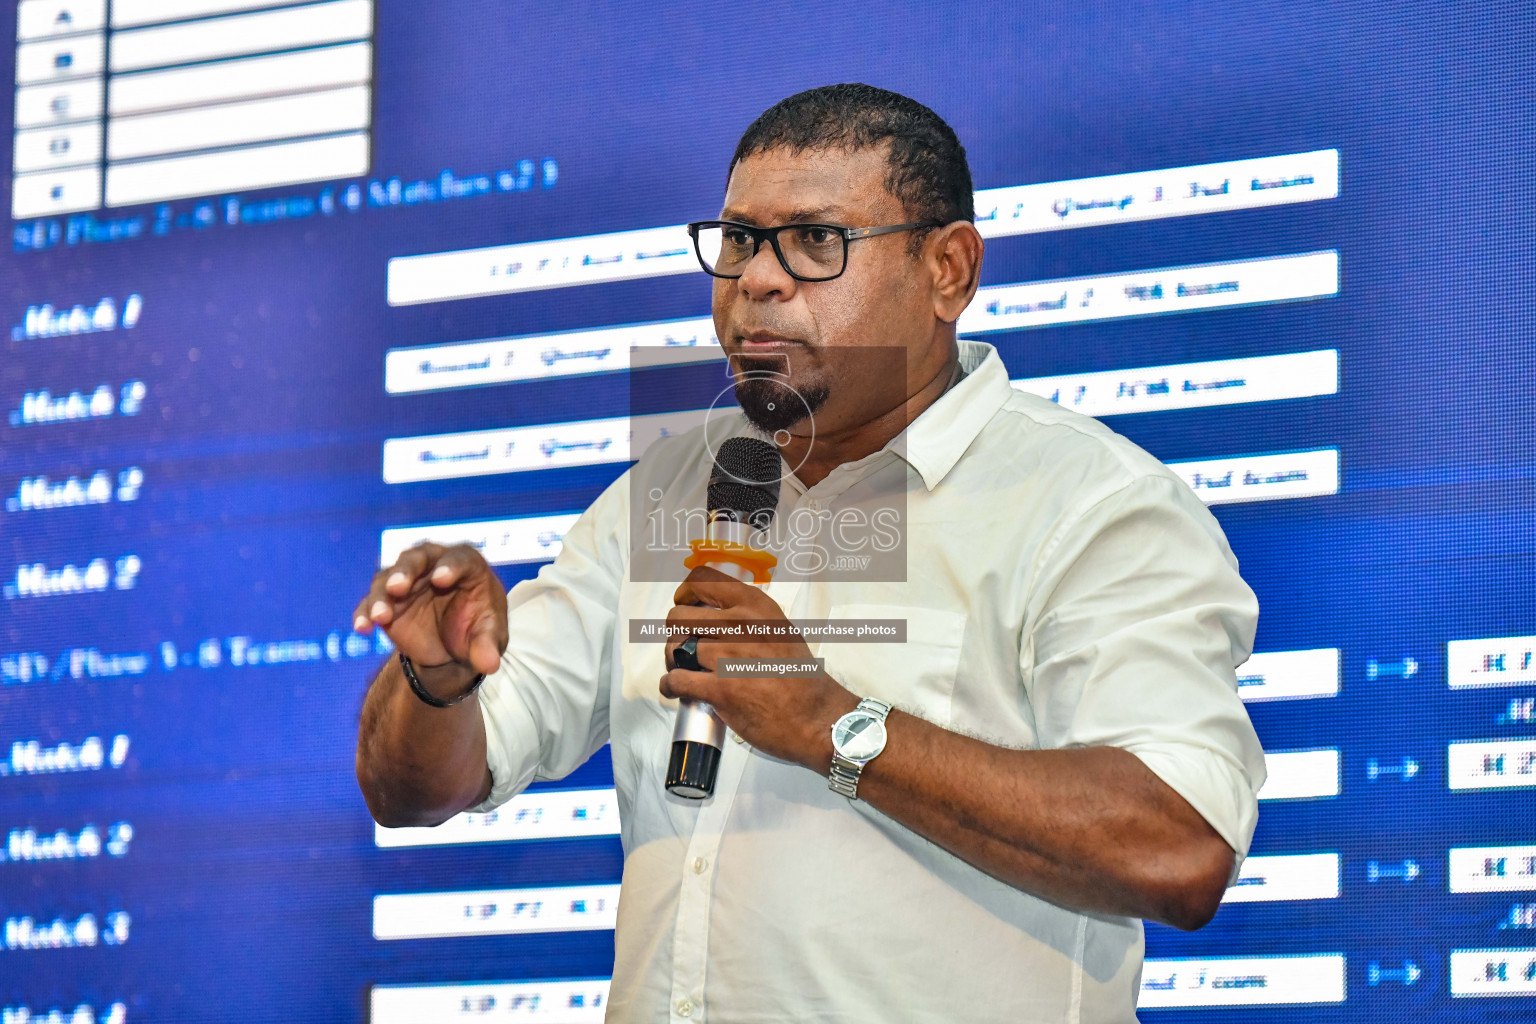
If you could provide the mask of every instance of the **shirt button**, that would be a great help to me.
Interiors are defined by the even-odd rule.
[[[745,744],[745,739],[739,734],[731,733],[736,743],[741,744]]]
[[[684,1017],[690,1017],[693,1013],[695,1008],[693,1002],[686,997],[678,1001],[676,1008],[678,1015]]]
[[[691,867],[695,874],[701,874],[706,870],[708,863],[706,859],[702,857],[696,857],[692,862]]]

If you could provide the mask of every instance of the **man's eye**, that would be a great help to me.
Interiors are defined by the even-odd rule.
[[[739,228],[725,228],[722,234],[723,239],[728,245],[735,246],[747,246],[751,244],[752,240],[752,235],[748,232]]]
[[[830,244],[836,236],[834,232],[824,227],[814,226],[801,229],[799,233],[802,240],[810,246],[822,247]]]

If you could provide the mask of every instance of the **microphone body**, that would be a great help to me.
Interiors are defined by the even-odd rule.
[[[724,441],[717,456],[708,494],[709,516],[705,539],[690,541],[691,554],[683,561],[688,569],[706,565],[740,581],[757,585],[768,583],[777,558],[750,543],[755,532],[766,529],[772,520],[779,493],[781,463],[776,447],[755,438],[737,437]],[[690,799],[705,799],[713,792],[725,736],[725,724],[713,707],[705,702],[682,700],[678,711],[665,783],[668,792]],[[690,638],[672,652],[675,666],[699,672],[703,667],[696,658],[696,638]]]
[[[679,705],[666,779],[667,791],[691,799],[703,799],[712,794],[725,737],[725,724],[711,704],[684,699]],[[775,557],[751,546],[747,541],[751,526],[726,518],[715,518],[710,521],[709,535],[705,539],[689,542],[693,552],[684,562],[688,569],[703,565],[747,583],[761,585],[770,581]],[[703,670],[689,643],[674,650],[674,664],[685,669]]]

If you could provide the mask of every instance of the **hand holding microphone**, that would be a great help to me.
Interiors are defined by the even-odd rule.
[[[719,446],[707,491],[708,518],[707,537],[691,542],[692,553],[683,563],[691,570],[703,565],[744,583],[768,583],[776,559],[753,544],[772,522],[778,501],[782,471],[778,450],[764,440],[732,436]],[[726,725],[709,703],[683,699],[678,712],[665,784],[668,791],[687,798],[703,799],[713,792]],[[669,651],[672,665],[691,671],[705,670],[697,656],[698,637],[687,637]]]
[[[754,583],[767,582],[775,559],[756,546],[776,507],[781,464],[774,446],[752,438],[732,438],[721,445],[709,490],[710,528],[706,538],[692,542],[693,554],[684,562],[692,571],[673,597],[676,603],[669,617],[669,671],[661,683],[662,694],[681,699],[665,787],[678,796],[702,800],[713,792],[727,722],[761,753],[802,764],[824,774],[831,759],[830,723],[857,704],[857,698],[828,677],[721,679],[713,673],[720,658],[810,659],[810,649],[785,617],[783,609]],[[772,627],[764,635],[791,639],[716,638],[709,635],[711,625],[728,623],[734,626],[756,621]],[[690,635],[689,625],[699,625],[698,635]]]

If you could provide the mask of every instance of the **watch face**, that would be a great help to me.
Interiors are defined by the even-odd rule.
[[[887,736],[884,721],[866,711],[857,710],[844,716],[835,723],[832,736],[835,750],[844,757],[856,761],[866,761],[880,753],[886,744]]]

